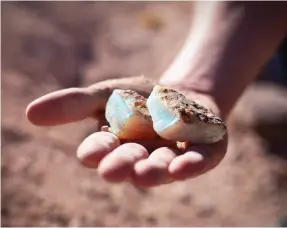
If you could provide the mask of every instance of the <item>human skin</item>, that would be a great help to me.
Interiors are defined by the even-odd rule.
[[[273,56],[285,35],[287,27],[286,3],[256,2],[195,2],[191,30],[186,42],[181,51],[170,66],[163,74],[158,83],[165,86],[173,88],[183,93],[190,99],[195,100],[211,110],[225,120],[235,103],[249,83],[253,81],[264,65]],[[94,133],[85,139],[79,146],[77,152],[78,158],[84,166],[97,169],[100,176],[109,182],[118,183],[126,181],[141,187],[151,187],[196,177],[205,173],[217,166],[224,157],[227,150],[227,136],[222,140],[216,143],[208,145],[190,145],[184,152],[179,150],[174,143],[166,140],[140,141],[133,142],[121,141],[103,127],[102,131]],[[103,118],[106,103],[114,88],[130,89],[146,96],[151,92],[154,83],[141,76],[137,77],[103,81],[86,88],[70,88],[51,93],[37,99],[28,105],[26,112],[27,118],[34,124],[40,126],[53,126],[78,121],[90,117],[99,119]]]

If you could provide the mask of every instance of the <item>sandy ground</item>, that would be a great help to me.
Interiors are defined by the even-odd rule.
[[[98,177],[97,172],[82,167],[75,158],[75,152],[78,145],[87,135],[98,129],[97,121],[89,120],[63,126],[42,128],[31,125],[25,118],[25,109],[28,103],[39,96],[63,88],[89,85],[104,79],[143,74],[155,78],[159,76],[180,48],[189,29],[191,4],[187,3],[127,2],[123,3],[99,2],[17,2],[2,2],[2,177],[2,195],[1,202],[2,226],[277,226],[287,215],[287,174],[285,161],[274,155],[264,140],[253,132],[239,127],[238,123],[230,122],[230,144],[226,158],[214,171],[195,179],[147,190],[136,188],[128,184],[114,185],[106,183]]]

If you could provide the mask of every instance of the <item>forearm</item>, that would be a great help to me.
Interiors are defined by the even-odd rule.
[[[227,115],[236,101],[249,83],[253,80],[260,71],[263,66],[275,52],[285,35],[287,26],[286,9],[287,4],[282,3],[230,2],[200,2],[195,4],[195,7],[190,34],[182,50],[171,66],[163,75],[161,79],[161,84],[175,85],[210,95],[218,106],[223,115]]]

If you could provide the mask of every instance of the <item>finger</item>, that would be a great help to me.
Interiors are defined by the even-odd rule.
[[[173,160],[170,164],[168,168],[168,170],[170,174],[174,179],[179,180],[184,180],[188,178],[194,177],[202,173],[206,165],[206,161],[202,155],[200,153],[192,151],[189,151],[182,155],[180,155]]]
[[[134,143],[127,143],[118,147],[111,153],[104,157],[99,164],[98,169],[99,175],[105,179],[110,182],[114,182],[116,183],[124,181],[128,179],[133,169],[135,163],[140,160],[148,157],[148,151],[142,146],[138,144]]]
[[[177,143],[176,141],[172,141],[160,138],[156,139],[152,139],[134,140],[121,140],[122,144],[124,143],[128,143],[133,142],[141,145],[144,146],[147,150],[151,152],[159,148],[164,147],[168,147],[176,149],[178,148]]]
[[[194,145],[188,148],[185,154],[180,155],[173,160],[170,164],[168,169],[170,174],[174,179],[179,180],[183,180],[189,178],[195,177],[205,173],[214,168],[221,162],[225,155],[227,150],[228,140],[228,136],[226,135],[223,140],[218,141],[217,143],[206,145]]]
[[[29,104],[26,110],[26,115],[29,121],[36,125],[43,126],[54,126],[82,120],[89,117],[99,116],[103,117],[102,114],[105,108],[106,102],[114,89],[130,89],[136,91],[145,96],[150,93],[153,87],[153,83],[142,76],[126,78],[107,80],[97,83],[87,88],[73,88],[65,89],[47,94],[35,100]]]
[[[92,91],[86,88],[70,88],[50,93],[37,99],[29,104],[26,110],[26,115],[29,121],[36,125],[45,126],[51,126],[58,125],[81,120],[91,116],[97,110],[104,110],[105,104],[108,98],[108,92],[101,90],[96,91]]]
[[[169,174],[168,169],[169,165],[176,156],[177,155],[175,151],[176,150],[171,149],[167,147],[162,147],[152,152],[148,159],[145,159],[140,161],[135,164],[133,173],[132,178],[133,183],[138,186],[141,187],[148,187],[155,186],[163,184],[171,183],[173,180]]]
[[[105,125],[101,127],[101,131],[105,132],[109,132],[109,126]]]
[[[111,133],[107,132],[96,132],[88,137],[82,142],[78,148],[77,152],[77,156],[80,162],[85,166],[91,168],[97,168],[99,163],[102,159],[105,156],[116,148],[120,146],[120,141],[116,136]]]

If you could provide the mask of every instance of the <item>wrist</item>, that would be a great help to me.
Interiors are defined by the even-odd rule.
[[[200,100],[204,100],[206,104],[207,108],[212,107],[212,111],[216,114],[225,119],[231,109],[234,102],[234,97],[232,91],[230,91],[230,88],[225,88],[224,83],[227,81],[222,79],[226,73],[221,71],[216,67],[221,64],[217,61],[222,60],[219,55],[220,54],[215,53],[210,56],[205,53],[209,53],[205,50],[197,53],[194,57],[192,61],[188,58],[177,59],[163,74],[159,81],[161,85],[176,89],[180,91],[184,91],[188,94],[195,94]],[[230,96],[225,96],[227,92]],[[205,56],[209,56],[208,58]]]
[[[271,10],[269,4],[262,3],[259,8],[256,4],[238,3],[232,3],[228,2],[224,3],[215,2],[213,3],[199,3],[194,13],[193,23],[190,34],[185,44],[177,57],[160,79],[160,83],[167,86],[182,88],[182,90],[195,91],[196,93],[211,97],[214,102],[224,116],[228,115],[235,103],[242,94],[247,86],[251,83],[258,74],[264,65],[276,50],[282,39],[286,33],[286,23],[282,23],[286,18],[285,7],[280,4],[276,4],[276,10]]]

